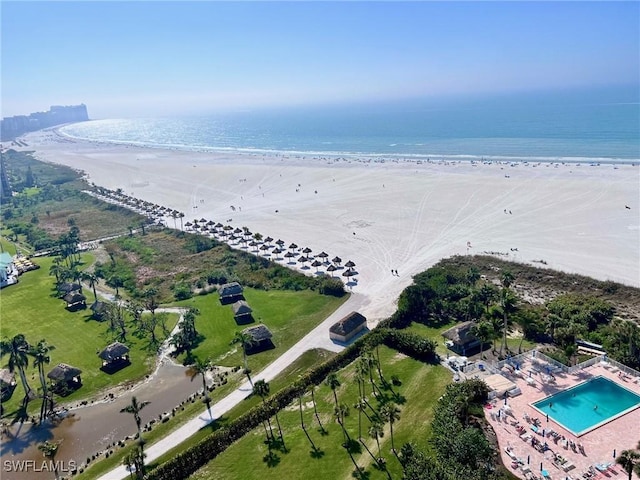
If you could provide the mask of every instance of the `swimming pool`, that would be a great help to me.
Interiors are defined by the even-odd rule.
[[[531,405],[537,410],[577,436],[582,435],[640,406],[640,396],[613,381],[601,376],[594,378],[534,403]]]

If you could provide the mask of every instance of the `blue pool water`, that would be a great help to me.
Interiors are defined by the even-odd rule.
[[[590,380],[536,402],[532,406],[577,436],[584,434],[597,427],[640,406],[640,396],[631,391],[604,377],[599,376]]]

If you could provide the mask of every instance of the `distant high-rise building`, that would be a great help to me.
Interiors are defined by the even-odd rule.
[[[86,105],[80,104],[81,105],[63,106],[51,106],[49,111],[32,113],[28,115],[21,115],[3,118],[0,123],[0,140],[4,141],[11,140],[27,132],[33,131],[62,124],[80,122],[89,120]]]

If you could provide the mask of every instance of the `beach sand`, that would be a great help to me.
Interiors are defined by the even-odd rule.
[[[120,188],[127,194],[185,212],[184,222],[202,217],[233,225],[312,249],[315,254],[323,250],[330,255],[355,262],[359,274],[353,290],[366,297],[361,312],[373,323],[392,314],[400,292],[412,282],[411,277],[446,256],[500,252],[502,258],[525,262],[544,260],[547,267],[640,287],[640,167],[627,164],[613,165],[563,164],[440,162],[420,162],[397,159],[333,158],[169,150],[68,140],[51,131],[30,133],[25,140],[37,159],[62,164],[85,171],[90,182],[113,189]]]

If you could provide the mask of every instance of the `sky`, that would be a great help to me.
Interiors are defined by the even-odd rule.
[[[51,105],[86,103],[91,118],[113,118],[212,113],[260,108],[449,97],[548,90],[566,90],[595,87],[640,87],[640,2],[304,2],[132,1],[126,2],[0,1],[1,29],[1,115],[8,116],[46,110]]]

